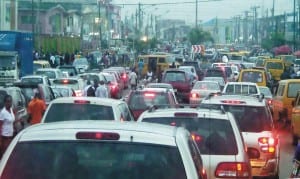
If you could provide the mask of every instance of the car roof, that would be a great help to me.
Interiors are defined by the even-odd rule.
[[[153,88],[149,87],[151,88],[146,87],[138,91],[147,92],[168,92],[168,89],[164,88]]]
[[[174,138],[177,134],[177,132],[183,132],[188,133],[184,128],[165,125],[144,123],[128,122],[106,121],[61,121],[63,122],[44,123],[31,126],[22,131],[21,135],[19,135],[19,141],[30,141],[53,140],[74,140],[75,136],[72,134],[79,132],[84,131],[82,132],[90,131],[94,132],[95,131],[101,131],[101,130],[105,131],[119,132],[117,131],[129,133],[130,131],[131,136],[134,137],[134,133],[143,133],[147,134],[147,133],[161,136]],[[172,145],[176,145],[174,141],[164,140],[164,143]],[[65,131],[73,131],[70,136],[70,132]],[[141,136],[135,136],[138,138]]]
[[[27,75],[25,76],[21,77],[23,78],[43,78],[45,76],[39,75]]]
[[[41,68],[37,69],[37,71],[60,71],[60,69],[50,68]]]
[[[50,103],[74,103],[74,101],[88,101],[92,104],[97,104],[107,106],[112,106],[121,104],[125,104],[125,102],[121,100],[111,99],[113,98],[108,98],[90,97],[63,97],[55,99]]]
[[[162,87],[168,87],[173,88],[171,84],[167,83],[149,83],[146,85],[146,89],[147,88],[148,88],[150,87],[147,87],[147,86],[151,86],[150,88],[155,88],[157,87],[155,86]]]
[[[203,99],[202,102],[204,104],[221,104],[226,105],[228,104],[233,105],[250,106],[265,106],[265,104],[264,102],[260,102],[258,98],[256,97],[251,96],[235,95],[218,95],[209,98]],[[220,102],[224,100],[233,101],[243,101],[243,103],[239,104],[226,103]]]
[[[300,82],[300,79],[285,79],[287,80],[283,80],[279,81],[280,85],[282,83],[297,82]]]
[[[174,117],[174,114],[177,113],[185,114],[188,113],[194,113],[198,114],[198,117],[219,118],[217,119],[228,120],[228,114],[226,113],[224,113],[220,110],[212,109],[208,109],[202,108],[204,109],[196,108],[159,108],[152,111],[151,109],[147,110],[141,114],[140,118],[159,117]],[[188,116],[187,118],[189,118]]]

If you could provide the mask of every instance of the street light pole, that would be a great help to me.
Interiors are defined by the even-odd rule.
[[[101,0],[98,0],[98,6],[99,4],[98,9],[99,7],[98,11],[99,15],[98,13],[99,22],[98,20],[99,24],[99,42],[100,40],[99,45],[99,49],[101,49],[101,44],[102,46],[101,42],[102,44],[102,35],[101,20]]]

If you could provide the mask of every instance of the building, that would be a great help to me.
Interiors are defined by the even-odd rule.
[[[18,17],[18,5],[19,5],[18,1],[0,0],[0,30],[17,30],[17,26],[18,20],[17,15]]]

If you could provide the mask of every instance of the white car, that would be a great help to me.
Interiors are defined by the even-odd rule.
[[[218,178],[251,178],[250,162],[248,158],[241,134],[237,124],[232,114],[219,110],[198,109],[188,108],[168,108],[162,109],[153,107],[141,114],[137,122],[156,123],[181,127],[184,127],[190,131],[194,138],[201,153],[204,166],[207,172],[207,178],[211,179]],[[252,158],[257,156],[250,156]]]
[[[198,80],[198,76],[196,72],[196,70],[194,66],[179,66],[179,69],[181,69],[191,74],[192,74],[192,75],[194,79],[192,80]]]
[[[210,98],[204,99],[201,104],[200,108],[214,109],[222,107],[226,111],[231,112],[234,116],[242,133],[245,145],[255,151],[258,155],[257,157],[251,159],[251,163],[252,173],[253,177],[258,177],[279,178],[280,145],[279,137],[274,127],[272,114],[267,102],[264,98],[258,97],[245,96],[237,95],[220,95],[218,96],[210,96]]]
[[[207,97],[209,94],[214,93],[221,93],[221,88],[218,82],[216,81],[197,81],[194,85],[190,93],[190,97],[189,100],[190,104],[200,104],[203,98]]]
[[[69,78],[62,78],[54,79],[52,83],[53,83],[53,86],[65,86],[70,87],[75,90],[76,96],[80,96],[79,97],[83,95],[84,83],[84,81],[80,78],[75,77],[71,77]]]
[[[78,58],[74,60],[73,65],[73,67],[74,65],[79,73],[83,73],[89,70],[90,68],[89,62],[88,62],[87,58]]]
[[[69,121],[65,122],[35,125],[28,128],[19,133],[14,139],[2,158],[0,165],[0,172],[1,178],[14,178],[35,179],[39,178],[68,179],[98,179],[102,178],[113,179],[165,179],[169,178],[184,179],[206,179],[205,170],[203,167],[201,156],[197,147],[189,132],[183,128],[153,124],[127,122],[103,121]]]
[[[34,73],[37,75],[47,76],[49,79],[52,84],[52,82],[53,80],[58,78],[62,78],[65,77],[65,73],[64,75],[60,69],[52,68],[39,68],[41,69],[36,69],[38,70]]]
[[[20,79],[21,83],[26,83],[37,84],[41,84],[49,86],[51,86],[51,83],[48,77],[43,75],[28,75],[24,76]]]
[[[44,114],[41,122],[44,123],[61,121],[80,120],[108,120],[125,121],[129,121],[133,120],[131,113],[127,105],[124,101],[107,98],[89,97],[62,97],[51,101],[47,109]]]
[[[258,96],[260,95],[260,91],[258,85],[256,83],[248,82],[228,82],[224,87],[222,94],[239,95],[247,95]]]
[[[223,89],[225,85],[225,82],[223,77],[204,77],[202,81],[214,81],[218,82],[221,87],[221,89]]]

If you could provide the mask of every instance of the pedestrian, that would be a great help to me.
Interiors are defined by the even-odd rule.
[[[281,80],[290,79],[290,75],[288,67],[287,69],[286,67],[284,71],[281,75],[280,78]]]
[[[50,59],[50,63],[52,68],[55,68],[55,63],[56,65],[55,60],[55,56],[52,54],[51,53]]]
[[[131,87],[131,89],[136,89],[137,85],[138,78],[136,72],[135,74],[135,69],[132,69],[132,71],[129,76],[130,83]]]
[[[32,125],[40,123],[43,115],[46,109],[46,105],[44,101],[43,99],[42,101],[41,94],[39,92],[35,92],[34,98],[29,102],[27,110],[29,116],[28,119],[29,123]]]
[[[142,77],[142,73],[144,66],[144,64],[143,59],[140,59],[138,63],[138,75],[140,80]]]
[[[95,95],[97,97],[104,98],[108,98],[108,91],[103,80],[101,80],[99,84],[101,84],[96,88]]]
[[[96,96],[95,93],[98,86],[98,82],[95,78],[94,83],[94,85],[92,85],[88,88],[87,92],[87,96],[91,97],[95,97]]]
[[[87,92],[88,90],[92,85],[90,81],[91,80],[87,80],[86,85],[84,88],[83,92],[83,96],[87,96]]]
[[[15,119],[15,115],[12,108],[12,96],[8,95],[6,95],[3,100],[4,106],[1,110],[0,113],[0,121],[1,139],[1,143],[0,147],[1,157],[11,142],[13,138],[14,134],[14,126],[15,122],[18,122]]]

